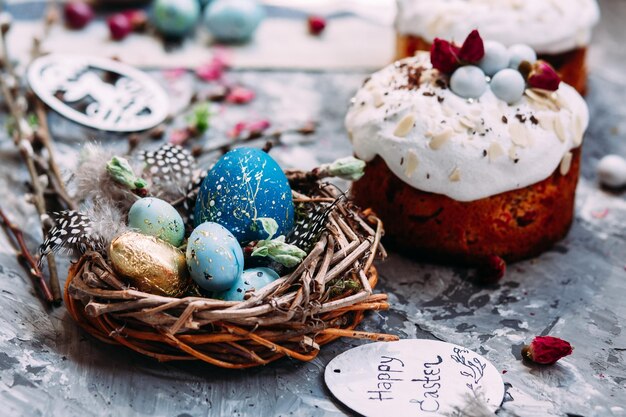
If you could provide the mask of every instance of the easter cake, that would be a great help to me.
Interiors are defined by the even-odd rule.
[[[226,153],[207,171],[198,170],[194,157],[180,146],[165,145],[156,151],[143,151],[133,160],[107,154],[103,149],[87,145],[74,177],[81,211],[66,211],[50,215],[56,222],[40,248],[41,260],[49,253],[60,250],[76,251],[82,256],[72,266],[66,283],[65,300],[69,313],[84,329],[101,340],[121,345],[161,361],[197,359],[224,368],[243,368],[262,365],[286,356],[301,360],[315,359],[322,345],[342,336],[380,340],[398,340],[395,336],[355,331],[366,310],[387,308],[386,295],[372,293],[378,278],[373,261],[386,253],[381,245],[382,223],[370,212],[360,210],[335,187],[321,180],[331,177],[355,179],[361,176],[366,163],[351,157],[323,165],[310,172],[284,172],[268,153],[254,148],[237,148]]]
[[[369,77],[353,99],[346,118],[346,125],[356,156],[368,162],[364,177],[352,185],[352,194],[357,204],[369,207],[383,220],[389,241],[417,256],[446,261],[480,264],[493,255],[511,261],[531,257],[543,251],[566,234],[572,222],[575,190],[579,174],[580,148],[588,120],[588,111],[584,101],[574,88],[560,81],[554,70],[544,61],[522,62],[520,71],[509,68],[508,62],[498,62],[490,57],[478,32],[473,31],[461,46],[437,38],[432,53],[420,52],[413,57],[400,60]],[[494,74],[487,78],[485,67]]]
[[[529,45],[539,54],[539,58],[545,60],[555,67],[565,82],[571,85],[581,92],[585,90],[586,79],[585,58],[593,27],[599,21],[599,10],[596,0],[524,0],[397,0],[398,10],[395,23],[397,35],[397,59],[412,56],[417,50],[429,50],[436,37],[459,41],[471,30],[477,29],[488,39],[498,40],[513,53],[519,44]]]

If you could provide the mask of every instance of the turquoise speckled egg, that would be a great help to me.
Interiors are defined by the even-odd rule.
[[[257,1],[253,0],[215,0],[208,5],[204,14],[204,21],[207,27],[215,39],[219,42],[246,42],[251,38],[264,16],[264,11]]]
[[[263,267],[259,267],[257,268],[251,268],[243,271],[243,274],[236,280],[234,284],[229,290],[216,294],[216,298],[222,299],[228,301],[243,301],[246,291],[253,290],[257,291],[279,278],[279,275],[274,270]]]
[[[278,230],[275,237],[288,234],[294,226],[294,208],[291,191],[287,178],[277,163],[266,153],[258,149],[250,148],[237,148],[224,155],[208,173],[201,186],[195,208],[195,220],[197,224],[207,221],[217,222],[228,229],[242,245],[255,240],[264,239],[268,236],[257,220],[261,218],[272,218],[278,223]]]
[[[172,205],[160,199],[151,197],[147,197],[139,200],[134,203],[131,208],[128,215],[128,224],[130,228],[135,229],[143,234],[153,236],[165,241],[176,247],[180,246],[183,242],[185,229],[182,217]]]
[[[188,269],[193,280],[202,288],[209,291],[223,291],[229,289],[242,274],[244,262],[242,249],[233,235],[225,228],[217,223],[205,222],[195,228],[188,240],[186,255]]]
[[[200,15],[200,6],[197,0],[155,0],[152,7],[151,16],[151,21],[160,33],[166,36],[177,37],[182,37],[192,30],[199,19]]]

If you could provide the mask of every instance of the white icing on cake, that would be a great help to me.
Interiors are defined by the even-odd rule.
[[[528,44],[539,53],[560,53],[586,45],[590,42],[592,27],[599,21],[599,9],[596,0],[397,0],[398,10],[396,21],[396,29],[401,34],[420,36],[430,43],[437,37],[454,41],[460,44],[473,29],[478,29],[484,39],[496,40],[508,46],[518,43]]]
[[[559,167],[563,158],[573,149],[579,146],[588,123],[588,109],[582,97],[569,85],[562,83],[556,92],[528,90],[519,102],[509,105],[495,96],[489,88],[478,100],[463,99],[445,87],[445,77],[431,67],[429,53],[421,52],[415,56],[397,62],[372,75],[356,95],[346,117],[346,127],[351,138],[356,156],[369,162],[379,154],[395,175],[416,189],[445,195],[459,201],[472,201],[534,184],[547,178]],[[418,82],[416,76],[408,77],[408,72],[421,72]],[[412,121],[412,128],[406,127]]]

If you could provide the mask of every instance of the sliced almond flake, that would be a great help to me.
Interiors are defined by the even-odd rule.
[[[539,125],[545,130],[549,131],[553,131],[554,129],[554,121],[555,117],[553,115],[549,114],[544,114],[538,117],[539,123]]]
[[[414,113],[409,113],[404,116],[398,123],[394,131],[394,135],[400,137],[405,137],[412,129],[416,119]]]
[[[376,108],[381,107],[384,103],[382,94],[377,90],[374,90],[370,93],[372,94],[373,102]]]
[[[451,123],[452,125],[453,130],[458,133],[466,133],[468,129],[467,127],[462,124],[461,123],[458,119],[452,119]]]
[[[452,128],[446,127],[441,131],[433,135],[432,139],[429,143],[430,148],[436,150],[440,148],[446,142],[451,138],[454,132]]]
[[[541,105],[553,111],[561,110],[557,104],[554,100],[552,96],[545,94],[550,92],[546,90],[536,89],[526,89],[524,93],[531,101],[539,105]]]
[[[511,137],[511,141],[516,145],[521,147],[525,147],[529,145],[528,137],[528,133],[525,126],[519,123],[511,122],[508,126],[509,133]]]
[[[571,167],[572,158],[573,156],[572,152],[567,152],[563,157],[560,164],[559,170],[561,175],[563,176],[567,175]]]
[[[460,123],[468,128],[473,129],[476,127],[476,122],[472,120],[465,116],[463,116],[458,119]]]
[[[452,117],[455,116],[455,112],[451,107],[443,105],[441,109],[444,115],[448,117]]]
[[[411,177],[413,177],[412,176],[416,170],[418,165],[418,160],[416,152],[412,150],[409,150],[406,155],[405,160],[405,166],[404,171],[406,176]]]
[[[579,115],[575,117],[574,137],[573,140],[575,146],[577,147],[581,145],[583,140],[584,132],[583,123],[582,119]]]
[[[483,112],[483,108],[480,106],[476,106],[478,107],[471,107],[470,109],[470,113],[475,116],[481,116]]]
[[[554,130],[556,134],[560,141],[564,143],[567,139],[567,135],[565,129],[563,125],[562,118],[558,117],[556,117],[554,123]]]
[[[502,147],[499,143],[495,142],[490,145],[490,146],[487,151],[488,155],[490,161],[493,161],[499,157],[504,155],[505,153],[504,149]]]
[[[516,146],[511,146],[509,149],[508,154],[509,158],[513,161],[514,161],[519,158],[518,157],[517,150]]]
[[[459,169],[458,167],[453,170],[449,177],[449,180],[453,182],[457,182],[460,181],[461,177],[461,174]]]

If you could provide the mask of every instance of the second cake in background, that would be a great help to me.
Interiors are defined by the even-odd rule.
[[[540,58],[549,62],[560,74],[563,81],[575,87],[582,94],[586,87],[586,73],[585,60],[587,47],[591,39],[592,29],[599,20],[599,9],[596,0],[397,0],[398,10],[395,24],[397,35],[397,59],[412,56],[417,50],[428,50],[436,37],[453,40],[459,42],[472,30],[478,29],[484,38],[500,42],[508,47],[518,44],[530,45],[538,54]]]

